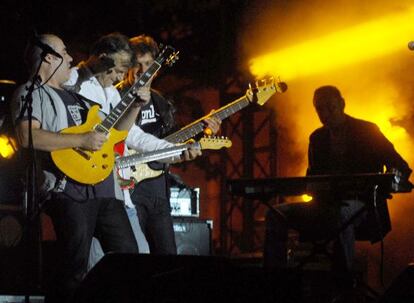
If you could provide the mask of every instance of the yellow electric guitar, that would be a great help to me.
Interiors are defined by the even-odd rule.
[[[183,151],[187,150],[190,148],[199,148],[203,150],[209,149],[216,150],[223,148],[227,148],[231,147],[232,143],[228,138],[218,137],[203,137],[197,142],[182,144],[168,148],[158,150],[150,152],[140,153],[135,153],[130,151],[130,155],[117,158],[116,161],[116,166],[117,170],[131,167],[131,178],[134,182],[136,184],[146,179],[158,177],[164,172],[161,170],[152,170],[146,163],[181,155]],[[119,182],[122,187],[130,187],[131,181],[123,179],[118,175]]]
[[[171,46],[165,46],[146,72],[142,74],[138,80],[128,91],[118,104],[103,121],[99,116],[99,106],[96,105],[91,107],[88,113],[86,122],[81,125],[68,128],[61,131],[62,133],[71,134],[80,134],[92,131],[100,132],[106,135],[108,139],[99,151],[91,151],[78,148],[71,148],[58,150],[51,152],[52,159],[56,166],[68,177],[82,184],[96,184],[102,181],[109,176],[113,169],[115,161],[114,145],[119,142],[125,139],[128,133],[127,131],[117,131],[114,126],[129,108],[136,98],[136,89],[146,85],[159,70],[163,64],[172,65],[178,58],[178,54]]]

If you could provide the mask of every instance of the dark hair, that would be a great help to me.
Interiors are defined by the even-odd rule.
[[[118,53],[116,52],[124,51],[128,53],[133,57],[133,52],[129,44],[128,37],[118,32],[114,32],[101,37],[99,40],[94,43],[91,49],[90,53],[97,56],[104,53],[108,54]]]
[[[129,40],[131,47],[135,54],[139,54],[143,55],[150,52],[154,59],[158,56],[159,50],[159,48],[157,44],[153,38],[144,34],[134,37],[130,38]]]

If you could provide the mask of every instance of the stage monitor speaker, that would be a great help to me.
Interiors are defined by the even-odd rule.
[[[162,256],[127,254],[108,254],[90,271],[77,292],[75,303],[131,303],[140,302],[163,303],[192,303],[196,302],[205,303],[219,302],[223,301],[244,303],[259,302],[268,302],[291,303],[299,301],[301,285],[297,275],[289,275],[285,272],[269,272],[257,267],[242,267],[232,262],[228,259],[209,256]]]
[[[211,255],[212,251],[211,245],[212,229],[212,224],[213,224],[211,220],[203,220],[195,218],[173,217],[173,222],[175,237],[177,248],[177,253],[180,255],[191,255],[206,256]]]
[[[395,279],[385,292],[381,298],[377,303],[403,303],[414,302],[414,263],[410,263],[406,269]]]

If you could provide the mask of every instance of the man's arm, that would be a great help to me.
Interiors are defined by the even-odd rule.
[[[162,149],[175,146],[174,144],[162,139],[160,139],[148,133],[144,132],[141,128],[134,124],[130,130],[127,137],[126,142],[127,146],[139,152],[148,152]],[[179,163],[183,161],[187,161],[192,160],[198,156],[201,155],[201,151],[198,149],[189,149],[189,151],[185,151],[182,156],[167,158],[158,162],[169,163]]]
[[[130,130],[131,128],[135,123],[137,116],[140,112],[141,106],[138,102],[134,102],[133,103],[127,111],[116,124],[115,127],[118,130]]]
[[[393,145],[382,133],[377,126],[376,128],[376,133],[373,137],[374,143],[377,147],[376,150],[380,153],[379,155],[383,164],[385,165],[388,171],[395,170],[399,171],[402,175],[402,179],[407,181],[412,171],[408,165],[408,164],[395,149]]]
[[[315,166],[314,149],[314,145],[312,142],[312,138],[310,138],[308,146],[308,167],[306,172],[306,176],[314,175],[316,174],[315,170]]]
[[[47,131],[40,128],[40,122],[36,120],[32,120],[32,128],[33,144],[35,149],[46,151],[52,151],[60,149],[71,148],[77,147],[89,150],[99,150],[107,139],[105,135],[95,132],[90,132],[82,134],[64,134]],[[29,130],[29,121],[25,120],[17,124],[16,130],[19,143],[26,148],[28,147]]]

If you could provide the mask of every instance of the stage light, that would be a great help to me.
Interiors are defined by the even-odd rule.
[[[5,135],[0,135],[0,155],[2,158],[9,159],[13,157],[17,150],[17,146],[16,141],[12,138]]]
[[[413,32],[412,20],[414,20],[414,9],[409,9],[402,13],[394,14],[384,17],[339,31],[333,32],[330,34],[319,38],[310,40],[273,52],[254,58],[250,62],[250,72],[259,78],[268,75],[276,74],[281,76],[286,81],[318,74],[365,61],[376,59],[402,49],[406,49],[406,42],[412,38]]]
[[[309,195],[305,194],[301,196],[302,200],[304,201],[302,202],[308,202],[312,201],[313,197]]]

